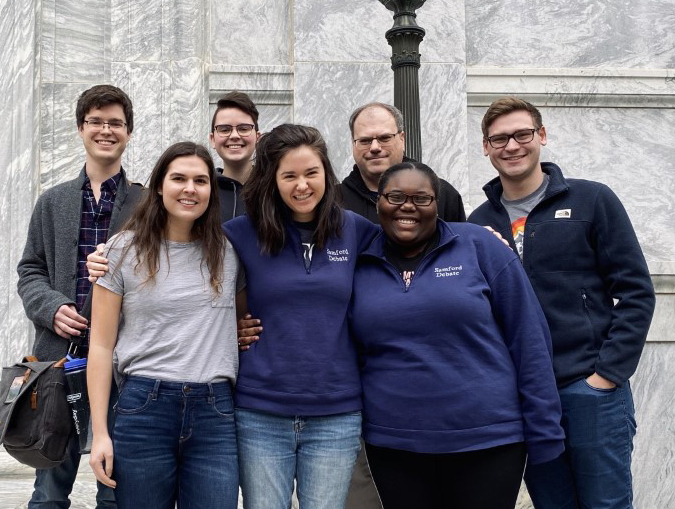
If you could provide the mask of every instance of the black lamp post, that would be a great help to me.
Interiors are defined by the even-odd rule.
[[[426,0],[379,0],[385,7],[394,12],[394,26],[386,32],[385,37],[392,48],[391,67],[394,72],[394,104],[403,113],[406,136],[406,155],[418,161],[422,161],[422,154],[420,120],[419,86],[418,71],[420,64],[419,46],[425,35],[425,30],[417,25],[415,10],[422,6]]]

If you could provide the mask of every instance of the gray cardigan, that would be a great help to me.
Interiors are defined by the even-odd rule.
[[[67,354],[69,341],[57,335],[53,330],[53,320],[58,309],[65,304],[75,304],[77,277],[77,257],[81,217],[82,197],[85,172],[84,167],[77,178],[49,189],[40,196],[31,216],[25,248],[17,269],[19,277],[17,286],[27,317],[33,322],[36,331],[33,353],[39,360],[58,360]],[[119,229],[132,212],[140,193],[128,193],[129,183],[123,170],[117,191],[109,228],[109,236]]]

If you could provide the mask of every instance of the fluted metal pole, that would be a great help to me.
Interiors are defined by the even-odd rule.
[[[419,46],[425,35],[425,30],[417,25],[415,10],[422,6],[426,0],[379,0],[387,9],[394,12],[394,26],[386,32],[385,37],[392,48],[391,67],[394,72],[394,104],[403,113],[406,136],[406,155],[418,161],[422,162],[422,153],[420,119],[419,85],[418,72],[420,65],[420,59]]]

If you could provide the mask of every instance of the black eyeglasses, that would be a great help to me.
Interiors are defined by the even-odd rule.
[[[363,148],[369,148],[372,144],[373,140],[377,140],[378,144],[382,146],[386,146],[392,143],[396,135],[400,133],[400,131],[393,134],[387,133],[372,137],[365,137],[354,139],[353,141],[358,147]]]
[[[236,130],[239,135],[243,137],[250,135],[253,131],[255,127],[253,124],[245,124],[239,124],[235,126],[227,124],[216,125],[213,130],[219,134],[219,135],[224,137],[232,134],[233,130]]]
[[[106,124],[110,130],[120,130],[126,127],[126,123],[120,120],[115,119],[108,121],[104,121],[101,119],[96,118],[92,118],[84,121],[92,130],[102,130]]]
[[[512,138],[519,144],[525,144],[533,140],[536,129],[523,129],[515,132],[509,135],[505,134],[500,134],[492,136],[486,138],[490,145],[494,148],[502,148],[508,145],[510,139]]]
[[[428,206],[434,201],[435,197],[430,195],[409,195],[404,193],[396,192],[390,193],[385,193],[378,195],[385,198],[388,203],[399,206],[405,203],[410,199],[415,206]]]

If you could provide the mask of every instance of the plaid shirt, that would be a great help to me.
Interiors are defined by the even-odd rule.
[[[94,251],[97,245],[106,242],[108,237],[108,232],[118,186],[121,178],[121,172],[101,183],[100,189],[101,193],[99,201],[97,204],[91,187],[90,178],[86,176],[83,185],[81,221],[78,245],[76,303],[78,311],[81,311],[91,287],[91,283],[88,280],[88,271],[86,266],[87,256]],[[82,345],[86,344],[88,340],[88,332],[82,336]]]

